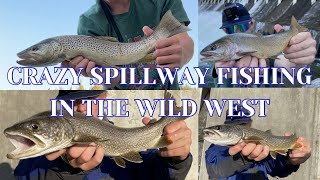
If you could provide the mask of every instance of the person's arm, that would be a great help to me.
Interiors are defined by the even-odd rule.
[[[281,155],[277,155],[275,161],[273,158],[269,157],[268,160],[267,160],[263,162],[264,166],[266,169],[268,174],[274,177],[286,177],[295,172],[299,169],[299,165],[293,165],[288,162],[288,158],[285,156]]]
[[[247,159],[242,156],[238,152],[236,155],[232,156],[228,153],[229,148],[225,146],[223,146],[211,145],[207,151],[206,152],[205,161],[206,159],[206,166],[208,174],[210,178],[225,178],[246,170],[250,168],[251,168],[254,163],[254,162]]]
[[[191,167],[193,159],[191,154],[189,153],[188,157],[185,159],[181,161],[177,160],[173,160],[172,158],[165,158],[168,164],[168,167],[170,179],[175,180],[184,180],[186,177]]]

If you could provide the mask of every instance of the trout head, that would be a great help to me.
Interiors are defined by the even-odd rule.
[[[219,125],[210,127],[204,129],[204,139],[209,142],[216,145],[225,146],[237,144],[239,142],[240,142],[243,136],[243,133],[240,128],[237,127],[239,126],[231,125]]]
[[[65,119],[56,117],[50,117],[50,112],[45,115],[37,115],[30,118],[25,121],[18,123],[4,130],[5,136],[9,139],[16,149],[7,155],[7,158],[12,159],[23,159],[35,157],[39,156],[59,150],[68,146],[73,138],[73,130],[70,124]]]
[[[62,56],[62,47],[60,43],[57,40],[53,39],[47,39],[45,40],[40,42],[18,53],[17,56],[22,60],[18,60],[17,63],[24,66],[30,66],[37,67],[53,65],[63,61],[64,60]]]
[[[226,61],[233,60],[232,57],[234,57],[236,53],[237,49],[237,45],[227,38],[223,38],[214,42],[203,49],[199,54],[205,57],[200,59],[202,60],[200,61],[209,62],[222,61]]]

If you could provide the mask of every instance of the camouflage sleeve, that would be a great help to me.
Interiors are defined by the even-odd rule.
[[[162,15],[160,16],[162,16],[169,10],[171,10],[173,15],[174,15],[176,19],[183,23],[187,26],[190,24],[190,21],[185,10],[181,1],[182,0],[165,0],[164,6],[161,13]]]

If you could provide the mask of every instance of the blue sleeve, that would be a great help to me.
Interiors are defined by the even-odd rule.
[[[151,179],[168,179],[168,178],[172,180],[184,180],[186,177],[191,167],[192,163],[192,157],[191,153],[185,160],[181,161],[173,161],[172,158],[166,158],[159,156],[159,151],[157,150],[153,150],[151,151],[147,151],[147,153],[141,153],[142,156],[144,161],[140,169],[143,174],[144,177],[148,177]]]
[[[277,154],[276,160],[271,157],[269,154],[268,159],[269,160],[263,161],[263,162],[268,174],[274,177],[286,177],[292,173],[297,171],[299,169],[299,165],[291,165],[287,163],[287,157],[282,155]]]
[[[229,148],[225,146],[223,146],[211,145],[207,151],[206,152],[206,156],[205,156],[207,171],[210,178],[225,178],[241,172],[253,167],[254,163],[246,160],[239,155],[241,154],[238,154],[234,156],[229,155],[229,151],[228,153]]]

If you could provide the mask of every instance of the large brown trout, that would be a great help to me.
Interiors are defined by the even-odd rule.
[[[210,127],[204,129],[204,139],[209,142],[213,144],[225,146],[232,145],[242,142],[250,142],[264,145],[269,146],[272,158],[276,159],[276,152],[282,155],[286,155],[289,150],[296,149],[303,146],[297,142],[297,138],[295,135],[287,136],[276,136],[272,134],[270,130],[264,132],[256,129],[240,125],[218,125]]]
[[[306,31],[306,28],[299,25],[296,19],[292,17],[290,30],[284,32],[271,35],[264,36],[259,34],[239,33],[230,34],[225,36],[209,45],[202,50],[200,54],[205,57],[200,60],[207,62],[225,61],[236,60],[248,55],[257,57],[258,58],[270,58],[275,57],[285,49],[288,45],[292,37],[296,35],[300,32]]]
[[[10,159],[25,159],[39,156],[59,150],[77,144],[86,144],[95,143],[105,151],[105,155],[113,158],[117,165],[121,167],[125,167],[125,160],[136,163],[140,163],[143,161],[138,151],[143,151],[147,149],[155,149],[165,147],[172,143],[172,142],[163,135],[163,130],[165,126],[174,121],[184,120],[188,117],[162,117],[159,121],[154,121],[143,127],[131,128],[123,128],[115,126],[106,121],[101,120],[93,117],[86,117],[85,114],[75,112],[73,117],[66,112],[64,113],[64,117],[50,117],[51,111],[46,111],[31,117],[4,130],[6,136],[16,148],[15,150],[6,156]],[[167,93],[168,99],[172,99],[171,93]],[[181,108],[176,107],[175,110],[177,112],[181,111]]]
[[[17,54],[17,56],[22,59],[17,61],[18,64],[26,66],[32,66],[37,67],[54,65],[60,63],[65,60],[69,60],[77,56],[82,56],[94,61],[97,65],[104,66],[124,65],[131,64],[150,62],[150,55],[154,50],[156,41],[184,32],[191,30],[176,19],[175,19],[170,10],[162,17],[159,25],[154,31],[152,35],[138,42],[130,43],[121,43],[112,37],[99,36],[95,37],[87,36],[74,35],[53,37],[40,42]]]

